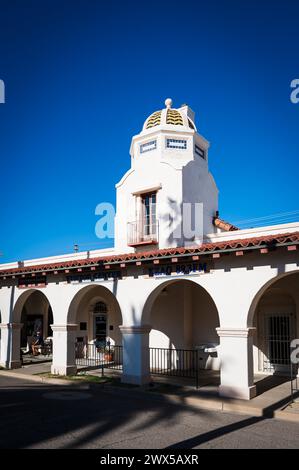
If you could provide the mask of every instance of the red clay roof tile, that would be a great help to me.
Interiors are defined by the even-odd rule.
[[[218,217],[214,217],[213,222],[214,225],[219,228],[225,231],[233,231],[238,230],[238,227],[237,227],[230,223],[223,220]]]
[[[299,232],[288,233],[240,239],[206,243],[191,247],[183,247],[151,250],[137,253],[131,253],[107,256],[68,261],[59,263],[43,264],[21,267],[10,269],[0,269],[0,277],[8,275],[36,272],[50,271],[69,268],[75,268],[87,266],[102,265],[110,263],[120,263],[126,261],[133,261],[145,259],[151,259],[167,257],[172,257],[176,255],[202,255],[217,251],[235,250],[239,248],[247,248],[289,243],[293,244],[299,243]]]

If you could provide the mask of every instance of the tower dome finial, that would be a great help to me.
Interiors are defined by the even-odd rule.
[[[172,100],[171,98],[167,98],[165,101],[165,104],[166,108],[169,108],[167,109],[171,108],[172,104]]]
[[[147,118],[143,125],[143,131],[153,128],[157,126],[178,126],[177,129],[182,131],[182,127],[189,129],[197,130],[193,121],[194,115],[189,116],[189,112],[193,113],[191,109],[187,105],[177,109],[171,107],[173,102],[171,98],[167,98],[165,101],[165,108],[154,112]]]

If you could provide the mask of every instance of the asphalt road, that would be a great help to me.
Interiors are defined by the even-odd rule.
[[[164,399],[138,397],[130,392],[104,392],[102,386],[96,385],[64,388],[60,386],[44,385],[18,379],[0,376],[0,448],[32,448],[69,449],[80,448],[115,449],[212,448],[299,448],[299,424],[272,419],[266,419],[238,414],[193,409],[171,404]]]

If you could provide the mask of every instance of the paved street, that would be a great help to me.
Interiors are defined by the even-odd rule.
[[[106,392],[98,385],[82,385],[78,387],[66,387],[35,383],[24,380],[0,376],[0,410],[1,416],[0,439],[0,448],[67,448],[125,449],[144,448],[159,449],[168,447],[177,448],[299,448],[299,424],[238,414],[208,411],[182,407],[168,403],[166,399],[139,397],[130,392],[117,391],[116,393]]]

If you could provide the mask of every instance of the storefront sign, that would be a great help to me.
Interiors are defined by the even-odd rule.
[[[98,271],[100,272],[92,273],[88,273],[71,275],[67,277],[67,281],[70,283],[86,283],[114,279],[121,279],[121,272],[119,271]]]
[[[181,264],[177,264],[153,266],[149,268],[148,272],[149,276],[153,277],[181,275],[189,275],[203,273],[207,272],[207,263],[189,263]]]

